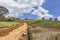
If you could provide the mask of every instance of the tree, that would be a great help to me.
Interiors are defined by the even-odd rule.
[[[8,9],[2,6],[0,6],[0,21],[2,21],[6,20],[5,16],[3,15],[7,15],[5,14],[9,13]]]
[[[21,19],[13,17],[9,17],[8,16],[7,21],[16,21]]]
[[[4,15],[8,13],[9,13],[8,9],[2,6],[0,6],[0,18],[4,18]]]
[[[49,18],[49,20],[52,20],[52,18]]]
[[[17,19],[13,17],[9,17],[8,20],[9,21],[13,21]]]
[[[26,17],[25,20],[28,20]]]
[[[56,19],[55,17],[54,21],[58,21],[57,17]]]
[[[42,20],[46,19],[44,18],[43,16]]]

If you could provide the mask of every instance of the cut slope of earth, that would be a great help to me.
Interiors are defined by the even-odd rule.
[[[57,37],[57,40],[59,40],[60,38],[60,29],[56,28],[50,28],[38,27],[32,28],[31,26],[31,29],[30,29],[32,33],[33,40],[56,40]]]

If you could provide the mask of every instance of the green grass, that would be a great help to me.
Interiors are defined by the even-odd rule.
[[[0,27],[10,27],[10,26],[18,24],[18,22],[0,22]]]
[[[53,21],[41,20],[20,20],[19,23],[20,23],[26,22],[28,25],[41,27],[60,27],[60,21]],[[0,22],[0,27],[8,27],[13,25],[14,23],[14,25],[18,24],[18,22],[4,22]]]
[[[28,33],[28,40],[33,40],[32,33],[29,27],[28,27],[27,31],[28,31],[27,35]]]
[[[28,25],[35,26],[46,27],[60,27],[60,21],[53,21],[41,20],[26,20],[24,21],[28,23]]]

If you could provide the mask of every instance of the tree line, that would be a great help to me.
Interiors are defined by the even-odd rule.
[[[51,21],[53,21],[51,20],[58,21],[58,18],[53,18],[55,19],[52,18],[47,19]],[[46,20],[43,16],[41,20]],[[32,19],[25,18],[25,20],[30,20]]]

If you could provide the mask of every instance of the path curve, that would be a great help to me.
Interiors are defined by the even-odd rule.
[[[9,35],[0,37],[0,40],[20,40],[18,39],[22,37],[21,36],[26,30],[27,32],[27,23],[25,23],[21,26],[20,26],[16,29],[10,32]]]

